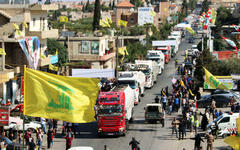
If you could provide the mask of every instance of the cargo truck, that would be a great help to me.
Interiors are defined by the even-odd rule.
[[[134,93],[132,89],[128,86],[120,86],[113,88],[111,91],[107,92],[101,92],[99,93],[99,97],[97,103],[97,122],[98,136],[100,137],[104,135],[125,135],[128,129],[129,123],[129,121],[133,121],[134,98]]]

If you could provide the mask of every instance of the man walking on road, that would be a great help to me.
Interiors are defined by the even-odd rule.
[[[207,150],[213,150],[213,146],[214,138],[211,132],[210,132],[207,137]]]

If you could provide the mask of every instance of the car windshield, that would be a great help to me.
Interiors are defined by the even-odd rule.
[[[123,110],[121,105],[101,105],[97,108],[100,108],[98,110],[98,114],[101,115],[118,115],[122,113],[122,109]]]
[[[223,116],[222,114],[221,116],[220,116],[216,119],[212,122],[217,122],[224,117]]]
[[[120,85],[129,85],[132,89],[136,89],[136,82],[131,80],[119,80],[118,83]]]

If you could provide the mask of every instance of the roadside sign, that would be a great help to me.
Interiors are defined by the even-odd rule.
[[[10,110],[8,106],[1,106],[0,109],[0,126],[8,126],[9,124],[9,122]]]

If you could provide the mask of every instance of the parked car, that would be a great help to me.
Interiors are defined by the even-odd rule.
[[[7,150],[23,150],[27,148],[25,145],[23,148],[23,144],[17,143],[14,142],[7,138],[8,137],[2,136],[4,137],[0,137],[0,139],[1,143],[4,139],[7,145]]]
[[[213,98],[216,102],[216,107],[222,108],[220,107],[225,107],[229,106],[229,104],[233,96],[225,94],[216,94],[214,95],[208,95],[202,96],[200,100],[197,101],[197,107],[200,108],[204,108],[210,106],[211,106],[212,100]]]
[[[30,130],[33,132],[37,132],[35,131],[39,128],[42,128],[42,126],[40,122],[36,121],[32,121],[28,123],[24,123],[24,129],[27,130],[29,129]],[[12,129],[17,130],[17,129],[21,131],[23,131],[23,124],[17,124],[17,122],[12,122],[14,121],[10,122],[8,126],[4,126],[4,129],[7,130]],[[22,122],[22,119],[21,120]]]

